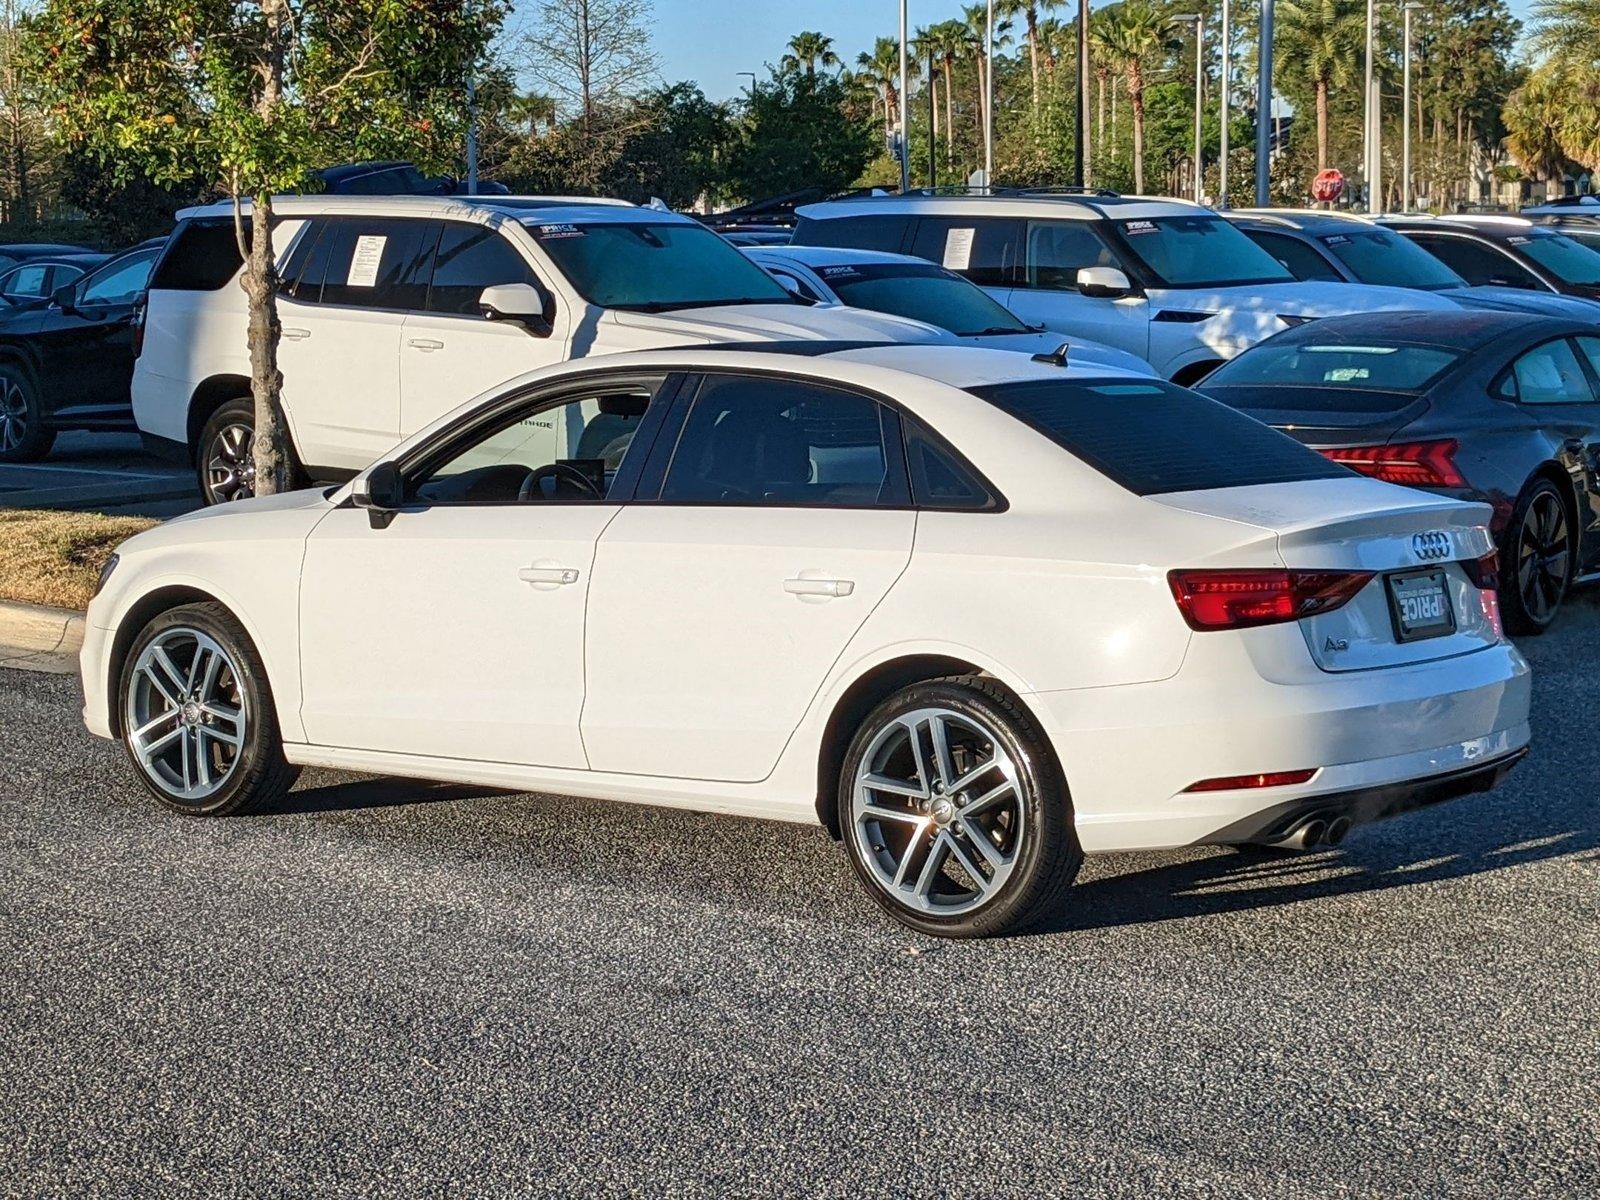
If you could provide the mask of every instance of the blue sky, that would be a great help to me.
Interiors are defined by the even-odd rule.
[[[738,72],[753,71],[764,75],[765,63],[777,64],[791,35],[803,29],[817,29],[834,39],[836,52],[849,64],[880,35],[895,35],[898,25],[898,0],[654,0],[653,36],[665,81],[693,80],[713,99],[731,98],[749,84]],[[909,0],[909,19],[912,29],[960,15],[960,0]],[[512,24],[529,21],[537,8],[537,0],[520,0]],[[1525,18],[1529,0],[1509,0],[1514,14]],[[1065,18],[1076,12],[1076,0],[1068,0],[1057,15]]]

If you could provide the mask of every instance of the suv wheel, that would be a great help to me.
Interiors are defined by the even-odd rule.
[[[45,425],[35,389],[24,372],[10,365],[0,365],[0,462],[28,462],[44,457],[50,451],[57,433]]]
[[[1502,579],[1501,605],[1507,629],[1515,634],[1537,635],[1550,628],[1573,578],[1574,563],[1569,521],[1560,492],[1548,479],[1536,479],[1519,498],[1505,532],[1501,560]]]
[[[238,621],[218,603],[202,603],[179,607],[156,616],[137,637],[122,668],[119,686],[123,744],[145,788],[168,808],[191,815],[233,815],[272,803],[285,794],[299,772],[284,759],[271,693],[259,655]]]
[[[197,453],[198,480],[205,503],[211,505],[252,497],[255,493],[254,432],[254,403],[250,397],[239,397],[225,402],[208,419],[203,429]]]
[[[923,933],[954,937],[988,936],[1023,931],[1058,910],[1082,860],[1065,783],[1044,736],[1014,698],[992,680],[969,675],[908,686],[877,707],[858,728],[841,772],[839,804],[845,843],[854,868],[876,902],[902,923]]]

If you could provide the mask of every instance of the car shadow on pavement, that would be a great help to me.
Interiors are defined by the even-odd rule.
[[[306,814],[468,800],[507,795],[512,793],[476,786],[390,777],[357,779],[297,789],[285,796],[271,811],[276,814]]]
[[[1581,862],[1600,861],[1600,804],[1565,803],[1543,810],[1538,804],[1517,808],[1498,798],[1471,803],[1462,801],[1352,832],[1351,840],[1337,849],[1309,853],[1249,847],[1201,852],[1203,856],[1152,868],[1090,879],[1077,884],[1063,913],[1035,931],[1048,934],[1207,916],[1450,880],[1567,856]],[[1414,839],[1399,823],[1413,823]],[[1485,829],[1496,829],[1494,837],[1484,840]]]

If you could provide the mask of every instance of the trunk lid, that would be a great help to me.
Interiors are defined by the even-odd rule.
[[[1204,388],[1200,389],[1213,398],[1278,429],[1311,447],[1386,444],[1398,431],[1428,412],[1429,401],[1412,393],[1368,391],[1341,388],[1228,386]]]
[[[1168,507],[1253,526],[1272,539],[1282,564],[1291,569],[1371,572],[1373,576],[1353,599],[1337,610],[1297,621],[1313,660],[1323,671],[1340,672],[1398,666],[1468,653],[1496,644],[1502,638],[1493,594],[1476,588],[1465,565],[1492,551],[1489,506],[1443,498],[1353,475],[1349,478],[1232,488],[1150,497]]]

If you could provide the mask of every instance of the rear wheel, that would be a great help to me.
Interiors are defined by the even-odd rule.
[[[868,715],[853,739],[841,776],[839,804],[845,844],[857,873],[876,902],[903,924],[927,934],[954,937],[988,936],[1023,931],[1058,910],[1081,862],[1067,791],[1046,740],[1019,703],[991,680],[970,676],[915,684],[895,694]]]
[[[232,815],[270,804],[286,793],[299,771],[284,759],[274,706],[264,667],[252,642],[234,617],[218,603],[203,603],[179,607],[156,616],[137,636],[122,667],[119,685],[123,744],[143,785],[166,807],[191,815]]]
[[[1501,607],[1507,629],[1515,634],[1538,635],[1551,627],[1573,578],[1574,563],[1570,525],[1564,500],[1555,485],[1547,479],[1536,479],[1519,498],[1505,532],[1502,559]]]
[[[13,366],[0,364],[0,462],[29,462],[44,457],[54,444],[56,432],[45,425],[37,391],[24,372]]]
[[[208,419],[203,429],[197,453],[198,480],[206,505],[213,505],[252,497],[255,493],[254,436],[254,403],[250,397],[239,397],[225,402]]]

